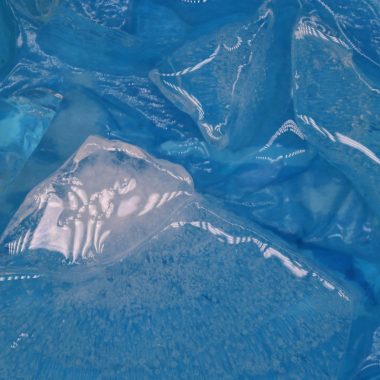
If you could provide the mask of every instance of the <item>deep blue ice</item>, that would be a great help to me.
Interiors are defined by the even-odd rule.
[[[373,0],[0,0],[0,379],[380,379],[380,4]]]

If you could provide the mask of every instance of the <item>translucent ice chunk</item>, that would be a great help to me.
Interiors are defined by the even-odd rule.
[[[284,96],[288,96],[290,89],[290,83],[284,74],[291,70],[286,58],[290,50],[290,41],[283,37],[284,31],[291,28],[291,22],[296,8],[286,3],[281,11],[287,13],[287,20],[281,20],[283,13],[279,12],[274,15],[275,10],[265,3],[255,15],[247,20],[228,24],[185,44],[170,56],[167,61],[151,72],[150,77],[170,100],[194,119],[208,142],[222,148],[227,146],[232,150],[238,150],[254,143],[258,145],[268,139],[274,127],[282,121],[289,106],[288,102],[283,102]],[[285,58],[275,63],[274,55],[278,54]],[[274,105],[277,101],[277,113],[272,112]],[[274,34],[279,38],[274,43]],[[279,77],[278,82],[272,79]]]
[[[186,33],[188,29],[186,25],[169,7],[156,4],[150,0],[139,0],[134,7],[134,32],[138,38],[144,40],[146,48],[152,50],[152,48],[158,50],[160,54],[160,58],[177,47],[183,42]],[[161,21],[165,19],[165,23]]]
[[[71,10],[66,4],[61,4],[47,23],[42,26],[38,34],[37,42],[46,54],[56,57],[61,61],[69,65],[90,70],[97,70],[102,71],[105,69],[109,72],[125,72],[132,62],[140,61],[144,54],[137,54],[138,43],[133,36],[121,30],[106,28]]]
[[[308,140],[329,162],[341,170],[353,183],[372,208],[380,215],[380,194],[379,189],[380,167],[380,90],[372,84],[352,61],[353,50],[344,38],[320,22],[314,13],[311,17],[304,16],[300,19],[294,33],[293,44],[293,69],[295,108],[300,125]]]
[[[36,41],[36,36],[38,32],[38,27],[31,24],[20,10],[22,1],[2,3],[2,16],[8,16],[7,23],[4,28],[9,24],[15,24],[13,31],[14,35],[2,34],[9,38],[12,52],[12,56],[8,56],[8,60],[2,68],[0,62],[0,75],[3,68],[5,76],[0,81],[0,191],[4,191],[4,186],[13,180],[38,144],[49,126],[62,99],[62,95],[58,91],[59,83],[56,60],[42,52]],[[37,2],[41,7],[44,2]]]
[[[97,0],[93,1],[79,0],[70,0],[66,1],[68,6],[76,12],[83,15],[87,18],[98,24],[109,28],[123,30],[130,28],[131,16],[132,0]]]
[[[39,93],[36,90],[33,99],[34,103],[30,99],[22,97],[13,97],[6,101],[0,99],[0,167],[2,168],[0,172],[0,189],[11,181],[18,173],[37,146],[55,114],[55,105],[60,101],[51,94]]]
[[[47,21],[51,16],[55,10],[60,0],[10,0],[9,2],[15,12],[33,22],[39,23]]]
[[[5,73],[6,74],[10,67],[13,62],[15,50],[17,29],[9,9],[4,2],[0,2],[0,47],[1,45],[0,54],[0,81]]]
[[[135,74],[148,72],[160,58],[162,54],[173,49],[183,38],[186,28],[183,22],[169,9],[145,1],[140,3],[138,8],[139,12],[136,17],[136,22],[128,28],[121,25],[112,28],[113,19],[106,21],[107,25],[103,25],[94,13],[95,20],[90,16],[94,11],[103,12],[94,6],[88,9],[89,15],[84,14],[76,7],[77,2],[66,1],[60,4],[49,21],[42,26],[38,35],[38,42],[42,49],[48,54],[71,66],[83,69],[116,74]],[[130,23],[114,9],[115,16],[120,17],[116,23]],[[120,1],[116,7],[125,6],[125,2]],[[161,23],[161,19],[166,19],[165,28]],[[83,10],[87,8],[83,4]]]
[[[203,134],[208,141],[216,145],[224,147],[229,143],[233,133],[244,128],[241,124],[246,122],[245,110],[250,108],[244,95],[245,88],[252,88],[252,80],[258,79],[265,80],[265,69],[262,61],[269,43],[267,32],[270,27],[272,15],[268,10],[255,21],[229,25],[205,37],[203,36],[198,40],[188,43],[173,54],[168,64],[151,73],[151,78],[168,98],[181,109],[191,115],[197,122]],[[259,83],[256,91],[261,91],[264,83]],[[252,105],[252,95],[249,100]],[[243,111],[243,115],[237,111]],[[235,125],[233,130],[231,124]],[[255,72],[252,67],[256,67]],[[255,79],[251,79],[254,74]]]
[[[156,228],[192,195],[192,181],[188,174],[178,166],[162,161],[155,160],[138,148],[121,142],[104,140],[100,138],[90,137],[74,156],[55,174],[33,190],[28,196],[5,232],[2,239],[11,254],[20,254],[29,250],[41,249],[61,253],[68,259],[74,261],[106,252],[118,255],[125,254],[149,236],[155,233]]]
[[[372,344],[371,349],[369,354],[361,364],[361,368],[360,369],[354,378],[355,380],[378,379],[380,375],[380,328],[377,328],[374,332],[372,338]]]
[[[177,12],[180,17],[190,24],[198,24],[209,21],[213,19],[225,16],[229,16],[234,13],[245,13],[247,14],[252,13],[262,4],[262,0],[241,0],[237,2],[234,0],[156,0],[157,2],[170,7]]]
[[[378,32],[380,28],[380,8],[378,0],[361,0],[351,3],[344,0],[314,0],[315,3],[318,4],[334,17],[334,19],[340,31],[346,38],[348,43],[353,50],[380,68],[380,38]]]
[[[273,379],[278,378],[327,379],[335,378],[344,353],[350,331],[352,300],[347,292],[313,267],[300,261],[286,249],[280,249],[249,229],[227,221],[200,205],[192,202],[169,220],[163,221],[166,210],[159,211],[161,230],[150,239],[145,233],[144,242],[129,256],[108,266],[61,266],[55,270],[65,272],[65,278],[33,275],[23,271],[1,274],[0,279],[2,317],[0,323],[0,373],[6,379],[10,374],[19,379],[27,376],[83,378],[107,377],[163,379],[203,377]],[[143,186],[156,192],[158,176],[168,178],[167,173],[155,170],[148,163],[149,177]],[[128,226],[123,232],[121,249],[129,246],[132,232]],[[138,215],[130,214],[131,220],[139,226]],[[97,172],[97,177],[91,176],[97,183],[101,176]],[[104,176],[106,165],[107,159],[102,166]],[[124,228],[126,222],[118,221]]]

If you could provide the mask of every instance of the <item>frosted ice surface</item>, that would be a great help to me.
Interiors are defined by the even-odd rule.
[[[132,7],[132,0],[97,0],[93,1],[77,0],[68,0],[70,1],[65,1],[71,9],[98,24],[109,28],[123,30],[130,28]]]
[[[10,98],[5,101],[0,99],[0,165],[3,168],[0,173],[0,188],[8,184],[18,173],[37,146],[55,114],[55,107],[59,100],[55,98],[53,94],[36,91],[30,99],[19,96]]]
[[[14,58],[15,47],[16,41],[16,27],[14,24],[9,10],[3,1],[0,5],[0,44],[1,48],[0,53],[0,80],[3,76],[7,71],[11,63]]]
[[[337,284],[306,263],[300,261],[287,249],[278,247],[248,228],[227,221],[198,203],[183,204],[181,200],[180,210],[167,221],[165,208],[157,208],[157,215],[146,216],[160,223],[161,230],[151,237],[144,233],[144,243],[121,261],[94,268],[88,265],[66,266],[58,265],[56,271],[66,272],[65,278],[44,276],[28,279],[23,271],[0,275],[0,286],[4,289],[16,289],[20,291],[4,292],[0,302],[3,315],[0,325],[0,343],[1,376],[6,377],[12,372],[15,377],[59,375],[74,378],[114,377],[129,378],[212,378],[216,375],[222,378],[273,378],[328,379],[336,376],[350,330],[352,301],[348,293]],[[149,167],[144,187],[154,192],[163,185],[157,177],[168,177],[167,173]],[[115,215],[122,228],[124,239],[119,249],[126,251],[130,245],[132,227]],[[131,224],[139,225],[139,214],[130,213]],[[132,209],[132,201],[125,199],[127,206],[118,209],[122,213]],[[101,181],[107,180],[109,171],[103,164]],[[92,173],[91,178],[99,183],[101,173]],[[90,148],[78,151],[78,160]],[[116,143],[101,141],[103,148]]]
[[[171,7],[182,18],[189,24],[198,24],[212,20],[212,19],[229,16],[234,13],[252,13],[261,5],[262,1],[260,0],[241,1],[237,2],[234,0],[155,0],[160,4]]]
[[[51,16],[59,3],[60,0],[10,0],[9,2],[10,6],[14,9],[16,14],[18,13],[21,17],[24,17],[33,22],[37,23],[46,22]]]
[[[356,373],[355,380],[368,379],[375,379],[379,377],[380,371],[380,328],[378,327],[374,332],[372,338],[372,345],[369,354],[361,364],[360,370],[357,375]]]
[[[146,44],[146,49],[157,49],[161,53],[160,59],[180,44],[184,39],[189,28],[177,15],[173,10],[166,6],[162,6],[150,0],[139,0],[134,7],[134,32],[139,39],[143,39]],[[165,19],[165,23],[161,21]],[[165,2],[163,5],[167,5]]]
[[[130,61],[135,61],[140,59],[136,54],[137,41],[135,37],[119,29],[106,28],[84,17],[70,9],[66,4],[62,3],[57,8],[48,22],[41,27],[38,34],[37,41],[43,51],[47,54],[54,57],[67,64],[75,67],[102,71],[105,67],[108,72],[124,72],[129,66]]]
[[[380,37],[378,32],[380,27],[380,6],[378,0],[359,0],[352,4],[344,0],[314,0],[316,5],[320,5],[325,11],[333,16],[340,30],[347,39],[349,44],[355,52],[361,55],[374,64],[379,67],[380,65]]]
[[[380,89],[373,85],[353,62],[352,58],[353,50],[344,38],[320,22],[314,13],[312,17],[301,17],[295,30],[293,40],[293,73],[295,106],[299,124],[307,139],[330,163],[337,167],[349,178],[371,207],[380,215],[380,193],[378,189],[378,181],[380,174]]]
[[[176,165],[155,160],[138,148],[121,142],[104,140],[92,136],[83,145],[75,155],[65,163],[61,169],[33,190],[28,196],[5,232],[2,239],[10,254],[21,254],[29,250],[42,249],[60,253],[73,261],[94,256],[106,252],[119,256],[127,254],[129,250],[154,233],[156,228],[192,195],[192,180],[186,172]]]
[[[53,73],[55,66],[54,60],[42,52],[36,41],[37,28],[30,24],[19,11],[22,1],[15,1],[1,5],[4,9],[4,15],[8,15],[7,23],[11,25],[18,19],[18,27],[14,26],[13,34],[8,36],[10,47],[4,50],[9,50],[2,65],[0,61],[0,71],[4,71],[4,78],[0,82],[0,163],[3,169],[0,174],[0,187],[2,188],[14,178],[37,146],[51,122],[63,97],[52,84],[57,78],[57,73]],[[38,5],[44,7],[42,0]],[[25,12],[29,9],[21,7]]]
[[[229,24],[197,39],[189,42],[179,49],[168,59],[168,63],[151,72],[150,77],[159,87],[164,94],[178,107],[192,116],[197,123],[205,138],[211,143],[220,147],[228,145],[234,148],[250,142],[250,136],[255,135],[252,123],[256,114],[256,108],[263,95],[263,91],[268,92],[265,83],[268,74],[265,65],[269,48],[273,15],[270,9],[263,7],[255,18],[251,20]],[[246,133],[249,127],[250,134]]]

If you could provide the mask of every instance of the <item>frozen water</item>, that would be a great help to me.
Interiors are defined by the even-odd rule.
[[[180,48],[163,64],[157,69],[151,72],[150,77],[173,103],[186,112],[197,122],[202,133],[208,142],[221,148],[228,146],[230,150],[235,151],[253,144],[258,145],[270,137],[270,132],[283,121],[289,111],[289,103],[279,105],[276,115],[270,112],[274,101],[290,91],[290,83],[284,74],[290,69],[289,62],[285,57],[289,54],[290,40],[285,38],[279,42],[273,38],[279,34],[277,19],[282,17],[277,7],[265,3],[252,18],[218,27],[210,33],[204,34]],[[291,27],[289,21],[297,9],[290,1],[283,6],[287,13],[287,19],[283,20],[282,27]],[[278,56],[283,57],[274,63],[274,58]]]
[[[2,79],[5,73],[9,70],[9,66],[11,65],[14,58],[16,37],[15,39],[16,27],[12,19],[11,14],[9,10],[3,2],[0,5],[0,23],[1,27],[0,40],[0,46],[2,47],[0,53],[0,78]]]
[[[83,0],[75,0],[73,1],[67,1],[68,6],[75,11],[80,14],[98,24],[112,29],[127,30],[130,28],[131,20],[132,4],[132,0],[97,0],[90,2]]]
[[[137,37],[145,41],[144,49],[152,50],[152,46],[160,53],[159,58],[160,60],[163,54],[167,54],[184,41],[189,28],[171,9],[166,6],[162,6],[150,0],[139,0],[135,6],[135,20],[133,26]],[[166,19],[165,24],[161,21]],[[167,5],[165,1],[163,5]]]
[[[62,99],[62,95],[57,91],[58,85],[51,86],[57,79],[56,73],[52,74],[55,66],[49,57],[41,51],[35,40],[37,29],[25,19],[22,13],[18,13],[19,7],[29,14],[32,10],[28,8],[23,8],[20,2],[15,1],[12,5],[15,9],[5,8],[7,4],[2,4],[3,12],[0,14],[10,16],[5,27],[10,26],[18,20],[18,26],[8,30],[14,32],[8,36],[8,42],[9,48],[4,48],[7,55],[0,69],[4,74],[4,78],[0,83],[0,160],[2,168],[0,175],[0,184],[2,188],[13,180],[37,146],[52,120]],[[33,13],[46,10],[41,1],[38,9],[33,7]]]
[[[33,190],[27,197],[7,229],[2,240],[11,255],[20,254],[28,250],[43,249],[60,253],[75,262],[80,258],[88,258],[104,252],[118,252],[117,256],[124,255],[156,231],[158,225],[171,215],[192,193],[192,181],[188,174],[175,165],[154,160],[140,149],[122,142],[102,140],[98,138],[89,138],[74,156],[55,174]]]
[[[2,170],[0,174],[0,188],[3,187],[16,176],[36,147],[40,141],[55,113],[55,104],[57,100],[51,105],[49,103],[55,96],[43,93],[39,94],[35,90],[34,98],[40,97],[39,102],[34,104],[28,99],[20,96],[11,98],[7,101],[0,101],[0,165],[6,170]]]
[[[160,88],[162,92],[180,108],[191,115],[197,122],[204,136],[210,143],[223,147],[233,138],[229,136],[235,132],[238,136],[242,135],[237,118],[242,116],[238,113],[238,109],[243,109],[247,112],[244,93],[245,89],[255,83],[258,91],[263,90],[264,83],[256,83],[255,79],[265,81],[265,67],[263,63],[269,42],[268,29],[270,30],[272,14],[266,9],[261,11],[258,17],[253,20],[226,26],[209,35],[201,37],[179,49],[170,59],[168,65],[161,65],[159,69],[152,72],[151,77]],[[247,125],[245,117],[240,124]],[[253,72],[253,66],[258,68]],[[257,70],[257,74],[251,79]]]
[[[233,0],[155,0],[159,3],[170,7],[183,19],[188,23],[192,25],[201,24],[216,18],[222,18],[235,13],[253,13],[260,5],[263,1],[259,0],[241,1],[237,2]]]
[[[27,19],[31,22],[38,24],[45,22],[49,19],[54,11],[60,0],[10,0],[9,3],[13,9],[15,13],[20,15],[22,17]]]
[[[129,66],[127,63],[133,59],[135,61],[141,59],[137,54],[139,44],[135,37],[119,29],[105,28],[89,19],[82,16],[72,10],[64,4],[60,4],[47,23],[41,27],[37,40],[43,51],[74,67],[84,68],[90,70],[96,70],[100,71],[102,67],[107,67],[108,72],[122,73],[127,71]]]
[[[380,13],[379,3],[375,0],[356,1],[354,8],[347,1],[341,0],[312,0],[318,5],[333,16],[337,26],[346,38],[348,43],[356,53],[362,56],[380,68],[380,38],[378,32],[380,25],[379,17]]]
[[[380,274],[379,142],[379,4],[374,0],[199,0],[7,0],[0,3],[0,305],[0,378],[132,378],[330,379],[375,378],[380,372],[378,362]]]
[[[216,214],[193,192],[191,179],[182,167],[154,159],[137,147],[125,143],[90,137],[72,158],[55,174],[31,192],[5,232],[2,243],[8,250],[8,272],[0,273],[0,284],[6,295],[0,302],[2,310],[0,359],[7,364],[1,367],[0,374],[6,378],[12,372],[15,377],[49,377],[54,372],[57,377],[136,377],[163,378],[182,376],[189,379],[196,373],[208,378],[216,374],[233,378],[241,376],[264,378],[290,376],[305,378],[332,378],[338,373],[340,360],[345,351],[352,317],[352,301],[347,291],[282,245],[273,244],[259,233]],[[72,261],[88,258],[80,265],[63,265],[58,259],[52,264],[45,251],[61,253]]]
[[[361,194],[376,211],[380,216],[380,193],[378,189],[378,181],[380,174],[380,131],[379,127],[380,117],[380,89],[376,88],[364,75],[352,60],[352,49],[345,39],[326,26],[313,13],[312,17],[302,17],[299,21],[295,30],[293,39],[294,61],[293,69],[295,106],[298,119],[310,144],[314,145],[328,161],[340,169],[353,183]]]

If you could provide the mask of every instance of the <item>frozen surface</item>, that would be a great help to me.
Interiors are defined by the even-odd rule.
[[[132,2],[131,0],[97,0],[90,2],[83,0],[76,0],[72,1],[67,1],[68,6],[76,12],[98,24],[105,27],[114,29],[125,30],[130,27]]]
[[[329,378],[337,373],[347,342],[351,318],[352,301],[346,291],[308,264],[301,261],[285,247],[279,248],[252,230],[230,222],[211,211],[193,191],[191,177],[179,166],[154,159],[138,148],[129,144],[90,137],[78,151],[60,170],[30,193],[5,232],[1,245],[8,248],[8,257],[3,256],[12,272],[0,273],[0,281],[6,295],[0,302],[5,317],[1,321],[1,359],[9,364],[0,369],[2,377],[15,376],[48,377],[54,372],[57,376],[88,378],[92,376],[109,377],[191,377],[195,374],[206,377],[218,374],[224,377],[271,377],[298,376],[302,378]],[[70,263],[81,261],[80,265],[65,265],[50,255],[61,252]],[[59,342],[59,351],[53,348]]]
[[[293,40],[294,58],[293,74],[294,82],[295,107],[298,119],[309,142],[315,146],[327,160],[337,167],[348,177],[367,200],[379,213],[380,195],[378,184],[380,173],[380,90],[366,78],[352,60],[353,50],[347,42],[327,27],[313,15],[313,18],[302,17],[296,27]],[[334,85],[339,82],[339,86]]]
[[[172,213],[192,195],[192,181],[188,174],[178,166],[154,160],[140,149],[125,143],[89,138],[74,156],[54,175],[36,188],[29,194],[12,222],[5,232],[5,236],[2,240],[11,255],[22,254],[28,250],[43,249],[63,254],[65,258],[74,262],[81,258],[85,259],[107,251],[117,253],[118,256],[125,254],[155,232],[165,218],[169,218]]]
[[[269,99],[273,100],[274,84],[269,77],[271,69],[270,54],[273,47],[274,21],[273,9],[264,5],[250,19],[218,27],[210,33],[205,34],[186,44],[169,57],[168,62],[152,72],[150,76],[168,98],[181,109],[190,114],[197,123],[203,135],[208,142],[222,148],[227,146],[233,150],[244,147],[253,142],[257,143],[267,136],[266,128],[268,124],[259,116],[259,112],[268,107]]]
[[[309,379],[365,379],[379,377],[380,214],[379,179],[380,71],[379,38],[380,8],[376,0],[126,0],[7,0],[0,3],[0,307],[0,378],[134,379],[154,378]]]
[[[4,186],[15,177],[38,144],[42,136],[46,130],[54,114],[54,110],[48,107],[32,104],[26,99],[20,97],[16,99],[10,99],[6,102],[0,102],[0,134],[1,138],[0,145],[0,163],[6,170],[2,171],[0,177],[0,186]]]

